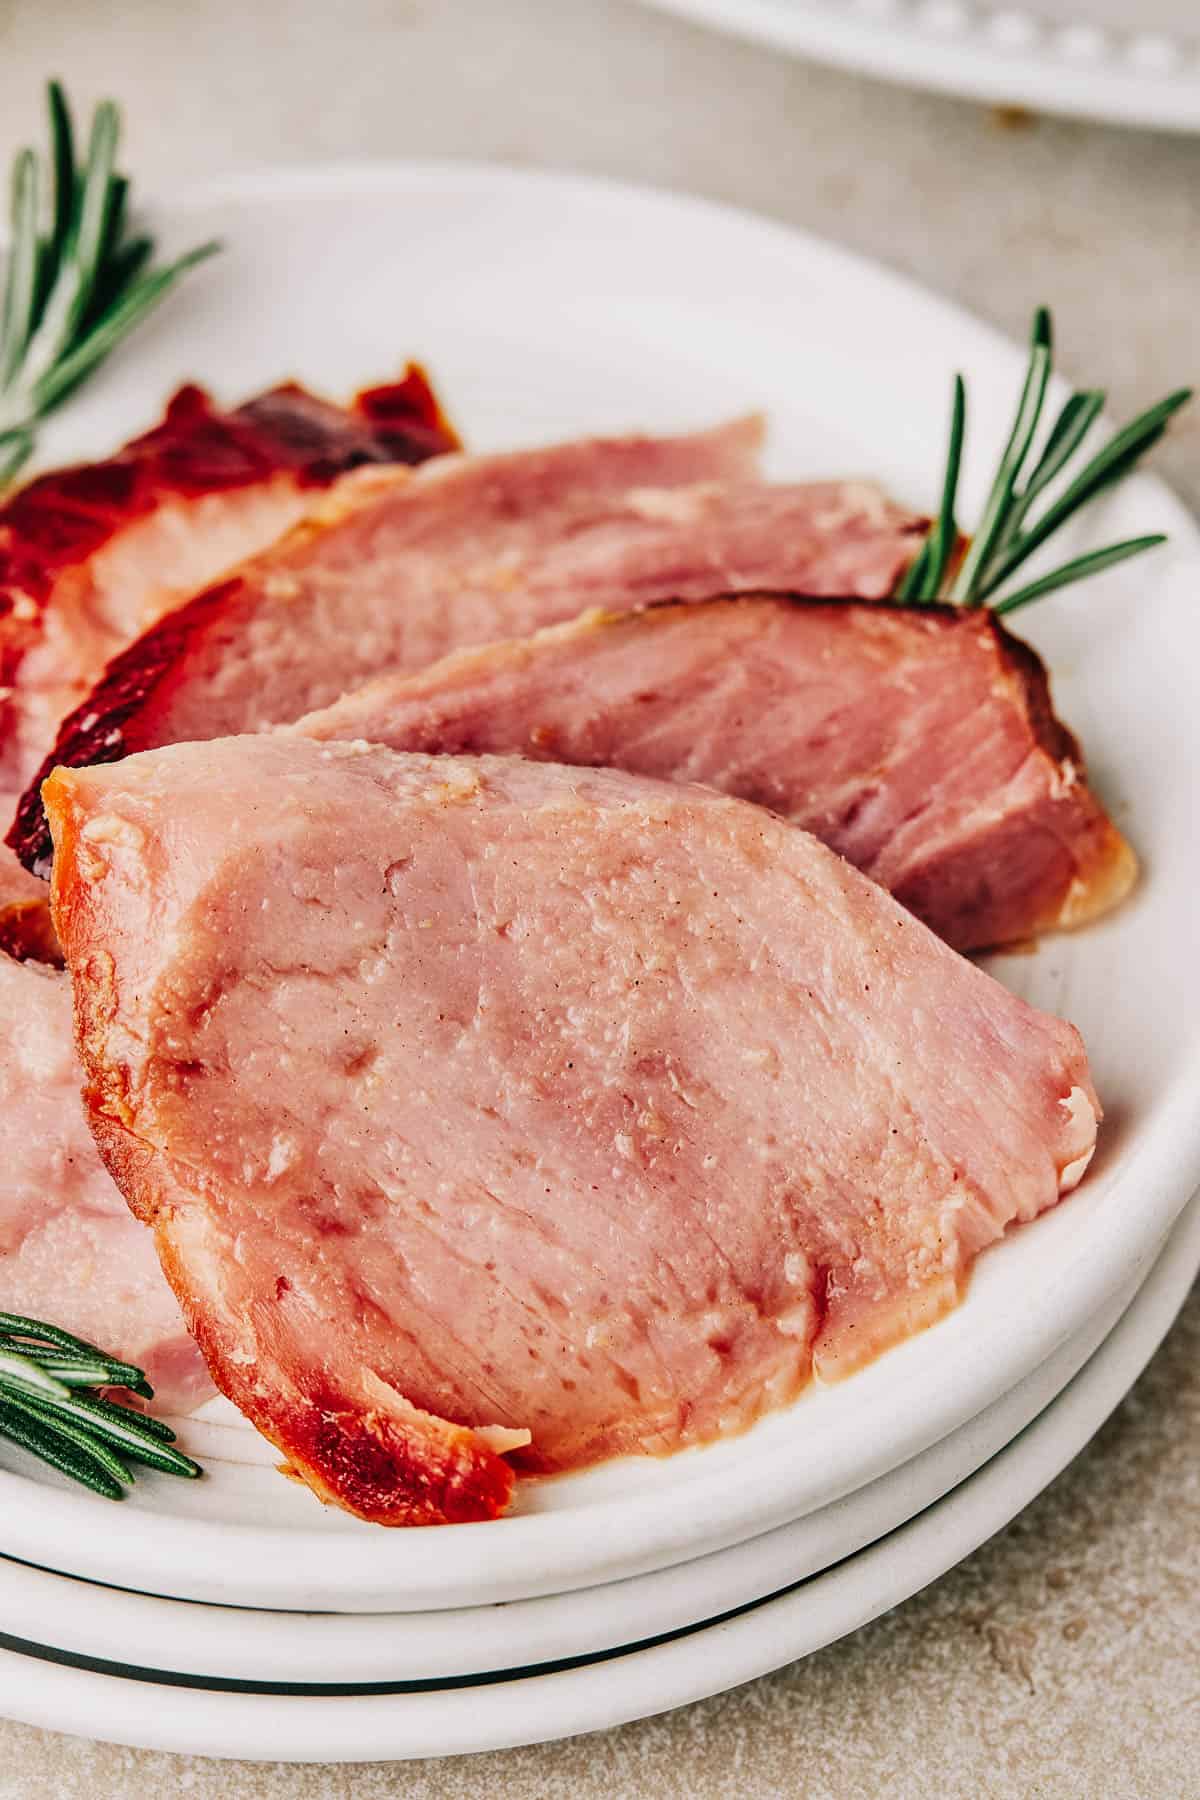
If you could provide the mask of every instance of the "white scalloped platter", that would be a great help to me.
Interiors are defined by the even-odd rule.
[[[930,0],[646,0],[659,9],[793,53],[877,77],[984,101],[1159,129],[1200,132],[1200,14],[1193,0],[1141,0],[1135,8],[1123,0]]]
[[[664,1460],[627,1461],[523,1489],[514,1517],[425,1532],[381,1531],[329,1510],[271,1470],[272,1453],[227,1411],[191,1422],[184,1435],[211,1473],[196,1485],[148,1478],[120,1508],[57,1483],[6,1450],[0,1480],[0,1551],[43,1566],[181,1598],[311,1610],[390,1611],[481,1605],[623,1579],[721,1549],[823,1507],[885,1474],[979,1414],[1046,1360],[1134,1280],[1192,1192],[1200,1162],[1200,959],[1194,952],[1199,860],[1192,775],[1200,745],[1193,672],[1200,663],[1200,533],[1161,482],[1141,476],[1103,500],[1088,530],[1117,537],[1164,529],[1173,545],[1019,616],[1055,671],[1059,706],[1089,748],[1098,785],[1146,861],[1137,897],[1103,925],[995,964],[1001,980],[1082,1028],[1108,1115],[1094,1169],[1070,1201],[985,1256],[958,1312],[848,1381],[810,1393],[740,1438]],[[45,448],[52,457],[100,451],[150,420],[176,382],[194,376],[232,398],[289,373],[335,391],[384,373],[410,352],[427,361],[468,441],[481,448],[622,428],[678,429],[762,405],[771,413],[770,467],[781,475],[872,473],[910,502],[928,505],[939,484],[949,379],[958,367],[970,376],[973,433],[963,506],[973,516],[1023,375],[1024,352],[918,288],[820,243],[745,216],[670,196],[568,178],[443,164],[262,175],[166,209],[173,234],[222,237],[227,248],[72,407]]]

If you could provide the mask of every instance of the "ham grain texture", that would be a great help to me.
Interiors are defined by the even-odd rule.
[[[102,1155],[136,1213],[154,1227],[163,1264],[216,1381],[321,1497],[385,1525],[491,1518],[508,1504],[515,1470],[568,1470],[625,1452],[663,1453],[739,1431],[819,1378],[842,1376],[954,1305],[975,1256],[1013,1224],[1051,1208],[1088,1165],[1099,1111],[1079,1034],[1007,993],[817,840],[760,808],[699,787],[509,758],[437,758],[275,734],[166,749],[48,779],[55,919],[74,978],[86,1105]]]
[[[411,366],[398,381],[362,391],[344,408],[288,383],[227,412],[196,386],[183,387],[172,399],[160,424],[106,460],[52,471],[32,481],[0,507],[0,803],[8,796],[10,812],[53,744],[61,721],[82,701],[110,659],[171,608],[293,527],[324,489],[347,472],[365,465],[414,464],[458,445],[421,370]],[[35,897],[16,867],[0,871],[0,901]]]
[[[1055,716],[1041,659],[987,611],[809,600],[786,596],[741,596],[693,605],[666,604],[623,616],[598,612],[533,636],[460,653],[410,677],[384,677],[287,729],[321,739],[361,739],[408,752],[514,753],[540,761],[614,767],[638,774],[697,781],[768,807],[811,832],[889,890],[944,939],[962,951],[1002,945],[1091,919],[1123,898],[1136,874],[1136,858],[1089,787],[1079,745]]]
[[[877,597],[887,594],[921,542],[924,524],[901,512],[868,483],[770,485],[754,479],[762,423],[751,419],[685,437],[593,440],[497,456],[441,458],[407,479],[357,475],[337,485],[322,508],[284,541],[166,618],[126,650],[61,729],[55,746],[26,792],[8,840],[28,867],[44,874],[50,849],[39,784],[54,765],[81,766],[172,742],[209,739],[294,720],[382,671],[416,670],[457,649],[527,632],[575,616],[591,604],[621,610],[662,598],[700,599],[722,589],[762,586]]]
[[[0,1309],[49,1320],[144,1368],[156,1392],[156,1404],[173,1411],[188,1410],[213,1393],[203,1362],[157,1260],[153,1235],[133,1217],[98,1156],[79,1101],[80,1070],[74,1053],[71,984],[65,973],[0,955],[0,1027],[5,1051],[0,1060]]]

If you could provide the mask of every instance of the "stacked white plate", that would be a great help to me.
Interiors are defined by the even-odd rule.
[[[77,1491],[6,1452],[0,1477],[0,1710],[37,1723],[156,1747],[277,1759],[354,1759],[467,1751],[581,1731],[675,1705],[802,1655],[905,1597],[998,1528],[1077,1452],[1134,1379],[1172,1319],[1200,1260],[1200,1211],[1183,1211],[1200,1170],[1200,960],[1194,955],[1191,781],[1198,732],[1189,698],[1200,538],[1162,485],[1143,477],[1106,501],[1100,529],[1113,537],[1168,530],[1173,550],[1050,603],[1029,627],[1055,672],[1059,706],[1090,748],[1100,784],[1147,859],[1139,897],[1105,925],[994,965],[1002,981],[1081,1025],[1109,1115],[1097,1164],[1077,1196],[985,1257],[957,1313],[838,1387],[815,1390],[739,1439],[661,1461],[629,1461],[525,1488],[512,1518],[431,1532],[383,1532],[327,1510],[273,1471],[273,1454],[222,1402],[180,1425],[208,1477],[195,1485],[148,1478],[120,1508]],[[469,441],[481,448],[609,429],[682,427],[760,404],[769,408],[777,473],[869,472],[919,504],[937,489],[950,374],[969,373],[975,462],[966,471],[970,509],[1020,383],[1023,353],[896,279],[783,230],[684,201],[582,182],[449,166],[267,176],[169,209],[170,231],[222,237],[227,253],[140,342],[139,354],[83,398],[51,454],[99,450],[147,419],[175,381],[193,375],[232,396],[290,372],[333,389],[382,373],[411,350],[429,363]]]
[[[666,11],[790,52],[869,75],[975,99],[1164,130],[1200,131],[1200,39],[1194,0],[1143,0],[1135,9],[1122,0],[1024,0],[1016,7],[1003,0],[650,0]]]

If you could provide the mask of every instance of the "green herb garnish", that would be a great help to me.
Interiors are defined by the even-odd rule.
[[[164,1422],[103,1398],[95,1388],[121,1388],[147,1399],[154,1395],[143,1371],[54,1326],[19,1315],[0,1312],[0,1435],[92,1490],[111,1499],[121,1499],[134,1478],[126,1463],[135,1462],[190,1479],[203,1473],[199,1465],[174,1447],[175,1434]]]
[[[51,81],[48,90],[50,150],[42,160],[28,147],[17,154],[11,173],[11,229],[0,326],[0,488],[11,482],[33,451],[37,426],[103,362],[190,269],[217,250],[216,243],[205,243],[168,264],[153,267],[154,243],[148,236],[128,234],[129,179],[116,168],[121,116],[113,101],[103,101],[95,109],[85,161],[77,163],[71,113],[61,84]]]
[[[989,606],[998,613],[1008,612],[1165,542],[1165,534],[1157,533],[1126,540],[1081,555],[1022,587],[1002,591],[1020,566],[1081,507],[1124,477],[1162,436],[1172,415],[1191,397],[1191,389],[1179,389],[1138,416],[1081,466],[1077,454],[1106,401],[1099,389],[1074,393],[1065,403],[1038,452],[1034,451],[1052,367],[1053,338],[1050,312],[1042,306],[1033,317],[1030,360],[1016,415],[978,526],[954,568],[960,542],[955,510],[966,419],[966,399],[962,376],[956,376],[941,508],[925,544],[896,590],[896,600],[916,604],[944,601],[967,607]],[[1052,499],[1047,492],[1060,476],[1066,482]]]

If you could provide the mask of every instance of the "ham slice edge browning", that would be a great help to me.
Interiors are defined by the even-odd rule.
[[[609,766],[640,774],[697,781],[766,806],[807,829],[887,888],[945,940],[963,951],[1030,939],[1044,930],[1082,923],[1117,904],[1134,881],[1137,860],[1088,787],[1081,752],[1053,712],[1046,672],[1038,657],[987,611],[741,595],[704,603],[659,605],[630,615],[594,613],[527,638],[460,653],[411,676],[385,676],[286,729],[320,739],[361,739],[402,751],[517,754],[540,761]]]
[[[158,425],[104,460],[53,470],[34,479],[0,505],[0,797],[12,808],[52,746],[60,722],[82,701],[111,658],[164,613],[293,526],[337,477],[365,465],[410,465],[459,446],[422,371],[411,364],[397,381],[364,390],[343,408],[289,382],[230,410],[219,409],[202,389],[188,385],[174,395]],[[15,865],[0,869],[0,905],[38,899],[37,889]],[[20,953],[25,935],[22,921],[0,919],[0,940]]]
[[[422,371],[411,365],[399,380],[365,390],[343,408],[290,383],[223,411],[197,386],[178,391],[158,426],[100,462],[53,470],[16,491],[0,508],[0,789],[15,798],[51,744],[61,716],[79,700],[108,658],[163,610],[291,526],[338,475],[367,464],[411,464],[458,446]],[[159,1267],[151,1234],[134,1220],[97,1154],[80,1107],[68,978],[36,965],[62,963],[48,912],[45,884],[27,875],[7,850],[0,855],[0,1308],[50,1319],[145,1367],[162,1405],[187,1410],[212,1394],[202,1359]]]
[[[549,1471],[628,1451],[662,1452],[741,1429],[819,1376],[842,1375],[952,1305],[978,1250],[1055,1202],[1087,1167],[1099,1112],[1077,1032],[1025,1005],[942,944],[885,894],[805,833],[740,800],[623,774],[489,758],[432,758],[278,735],[165,749],[109,768],[55,772],[45,790],[55,834],[54,915],[75,980],[87,1105],[104,1156],[134,1209],[154,1225],[163,1262],[219,1384],[322,1496],[384,1524],[494,1516],[507,1503],[512,1469],[478,1426],[533,1436],[512,1462]]]

